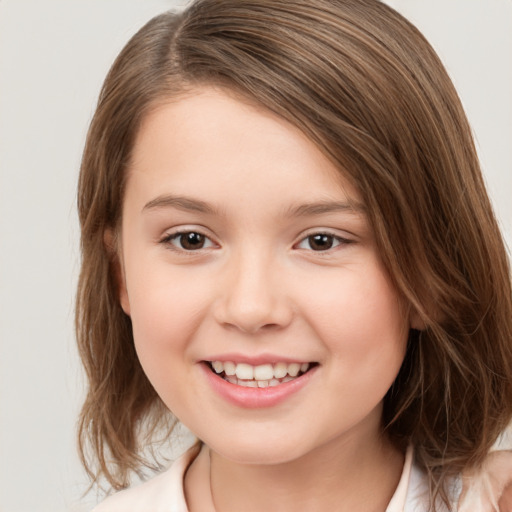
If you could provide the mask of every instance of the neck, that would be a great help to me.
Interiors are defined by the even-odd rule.
[[[208,460],[206,456],[195,468],[191,468],[190,475],[196,482],[189,480],[187,488],[194,488],[195,492],[186,494],[193,499],[188,504],[191,512],[211,510],[217,512],[230,512],[234,511],[257,512],[268,510],[279,512],[311,512],[321,510],[335,510],[339,512],[384,512],[398,484],[403,466],[403,455],[395,449],[387,439],[376,435],[372,440],[336,440],[319,447],[296,460],[274,465],[239,464],[229,460],[210,450],[209,470],[211,492],[207,492],[207,484]],[[209,503],[200,503],[194,498],[207,494]]]

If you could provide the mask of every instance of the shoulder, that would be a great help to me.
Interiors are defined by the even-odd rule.
[[[479,468],[469,470],[450,481],[448,491],[450,497],[451,504],[448,509],[441,500],[436,505],[436,510],[444,512],[452,511],[461,512],[512,512],[512,450],[498,450],[490,453]],[[402,512],[424,512],[429,509],[430,497],[428,478],[425,472],[414,464],[409,476],[406,502]]]
[[[481,467],[465,472],[462,476],[462,493],[459,501],[458,512],[512,512],[512,450],[500,450],[489,453]]]
[[[498,503],[500,512],[512,512],[512,479],[511,481],[504,490],[500,498]]]
[[[109,497],[92,510],[92,512],[147,512],[149,506],[152,512],[187,512],[183,486],[183,478],[186,471],[199,452],[200,445],[194,445],[171,465],[168,470],[137,486],[119,492]]]

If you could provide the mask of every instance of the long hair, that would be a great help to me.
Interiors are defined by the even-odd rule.
[[[125,175],[137,129],[146,115],[161,102],[205,84],[229,88],[289,121],[305,133],[357,189],[366,207],[381,258],[395,287],[424,325],[422,332],[411,330],[403,367],[384,401],[383,429],[400,450],[413,444],[417,462],[429,475],[432,493],[446,498],[444,486],[449,476],[480,463],[512,416],[512,288],[506,252],[483,182],[471,132],[456,91],[437,55],[418,30],[391,8],[375,0],[197,0],[182,12],[161,14],[149,22],[127,43],[107,76],[89,132],[80,172],[78,205],[82,234],[82,266],[77,295],[76,328],[79,348],[90,386],[81,414],[79,432],[82,457],[93,478],[103,475],[115,489],[128,485],[128,474],[143,464],[142,450],[162,424],[171,430],[173,421],[146,377],[135,355],[130,320],[119,307],[115,271],[116,246],[105,243],[105,231],[119,229]],[[98,468],[87,462],[90,448]]]

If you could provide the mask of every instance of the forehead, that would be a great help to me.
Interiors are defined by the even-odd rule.
[[[196,192],[213,193],[237,189],[239,198],[259,188],[268,195],[280,195],[283,199],[291,192],[303,194],[304,198],[317,192],[322,200],[338,199],[341,193],[349,202],[359,203],[358,194],[345,178],[339,168],[310,140],[296,127],[270,111],[226,90],[210,87],[200,87],[156,106],[145,118],[137,135],[128,172],[128,182],[144,180],[147,188],[169,188],[168,192],[178,195],[194,186]]]

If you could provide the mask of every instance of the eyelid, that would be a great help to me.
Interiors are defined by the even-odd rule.
[[[200,226],[181,226],[167,230],[163,236],[157,241],[171,250],[181,253],[191,254],[195,253],[199,253],[205,250],[208,250],[212,248],[218,248],[219,244],[215,241],[213,236],[209,234],[209,230],[205,229]],[[188,250],[184,248],[180,248],[171,242],[182,235],[189,233],[195,233],[201,235],[211,243],[208,247],[203,247],[193,250]]]
[[[293,248],[301,249],[320,254],[323,253],[327,253],[337,249],[341,246],[345,246],[356,242],[354,239],[337,233],[330,229],[325,229],[317,228],[309,230],[301,235],[299,239],[293,246]],[[339,243],[333,247],[330,248],[323,251],[315,251],[312,249],[300,248],[299,245],[306,241],[310,237],[317,235],[322,235],[329,236],[336,240]]]

